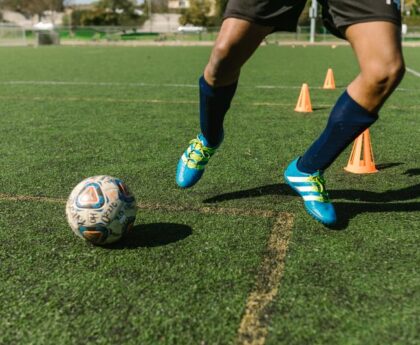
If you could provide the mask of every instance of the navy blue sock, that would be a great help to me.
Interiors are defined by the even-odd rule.
[[[235,93],[237,86],[237,82],[228,86],[218,87],[211,87],[202,76],[199,80],[200,96],[200,124],[202,133],[211,147],[215,147],[219,145],[223,139],[223,123],[225,115],[230,107],[231,101]]]
[[[377,120],[378,115],[369,112],[353,100],[345,90],[338,100],[331,113],[326,127],[320,136],[308,149],[298,162],[297,166],[299,170],[311,174],[319,170],[323,171],[330,166],[339,155],[352,141]]]

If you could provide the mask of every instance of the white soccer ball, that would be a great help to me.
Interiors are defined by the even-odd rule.
[[[112,243],[117,241],[129,230],[133,227],[135,221],[137,209],[135,198],[128,188],[120,179],[108,176],[102,175],[87,178],[78,184],[71,193],[67,201],[66,210],[67,219],[71,228],[76,235],[96,245],[100,245]]]

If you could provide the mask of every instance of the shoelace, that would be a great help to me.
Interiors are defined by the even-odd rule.
[[[330,201],[328,193],[326,190],[325,185],[326,182],[323,176],[321,175],[316,175],[311,177],[311,181],[314,183],[320,194],[323,201],[324,202],[328,202]]]
[[[187,158],[187,163],[188,167],[193,168],[197,168],[200,162],[201,164],[199,165],[203,166],[209,161],[210,157],[214,154],[215,150],[215,149],[204,146],[201,141],[197,139],[194,139],[190,141],[190,145],[193,147],[190,146],[189,152]]]

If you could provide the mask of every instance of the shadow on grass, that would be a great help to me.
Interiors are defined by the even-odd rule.
[[[313,111],[318,111],[322,110],[331,109],[331,107],[327,106],[320,106],[316,107],[313,107]]]
[[[336,210],[338,222],[334,226],[330,227],[333,230],[342,230],[346,229],[351,219],[360,214],[366,213],[385,212],[420,212],[420,202],[398,203],[354,203],[338,202],[334,202],[334,206]]]
[[[203,200],[203,203],[215,203],[232,200],[250,198],[272,195],[289,196],[296,196],[296,193],[287,185],[283,183],[278,184],[274,184],[263,186],[258,187],[250,189],[232,192],[220,194],[216,196]]]
[[[400,203],[395,203],[395,201],[403,201],[412,200],[420,197],[420,184],[416,184],[405,188],[394,190],[390,190],[383,192],[375,192],[351,189],[347,190],[330,190],[330,195],[333,199],[339,199],[350,200],[354,202],[344,202],[334,201],[334,203],[339,221],[340,222],[330,229],[342,230],[346,228],[350,220],[359,214],[364,213],[387,212],[416,212],[420,211],[420,202]],[[282,183],[263,186],[245,190],[221,194],[202,201],[205,203],[216,203],[230,200],[265,196],[269,195],[288,196],[297,196],[288,185]]]
[[[127,233],[125,237],[118,242],[104,247],[108,249],[134,249],[140,247],[153,247],[162,246],[182,240],[191,235],[192,231],[191,227],[182,224],[168,223],[151,223],[149,224],[140,224],[135,226],[131,231]]]
[[[399,162],[395,162],[391,163],[388,163],[376,164],[376,168],[381,171],[381,170],[385,170],[389,168],[390,168],[404,164],[405,163]]]
[[[400,201],[411,200],[420,197],[420,183],[415,185],[400,189],[394,190],[390,190],[383,192],[374,192],[362,190],[355,190],[351,189],[347,190],[331,190],[330,194],[333,199],[340,199],[360,201],[369,202],[385,202]]]
[[[352,200],[368,202],[386,202],[412,200],[420,196],[420,183],[419,184],[396,190],[390,190],[383,192],[374,192],[363,190],[356,190],[352,189],[344,190],[330,190],[329,193],[332,199],[337,199]],[[214,203],[232,200],[257,197],[270,195],[287,196],[298,196],[287,184],[282,183],[278,184],[273,184],[240,191],[225,193],[204,200],[203,203]]]
[[[412,169],[409,169],[404,172],[404,175],[407,175],[411,177],[420,175],[420,168],[416,168]]]

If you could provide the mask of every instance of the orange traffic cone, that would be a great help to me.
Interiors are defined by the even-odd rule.
[[[335,83],[333,71],[330,67],[327,72],[327,74],[324,82],[323,89],[335,89]]]
[[[348,164],[344,169],[349,172],[357,174],[363,174],[374,173],[378,172],[374,162],[373,153],[371,145],[369,129],[367,129],[357,137],[354,143]],[[361,157],[363,151],[363,160]]]
[[[312,107],[310,98],[309,89],[308,85],[305,82],[302,86],[299,98],[296,106],[295,109],[296,112],[312,112]]]

